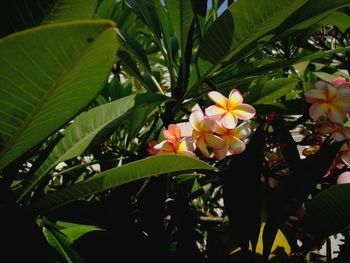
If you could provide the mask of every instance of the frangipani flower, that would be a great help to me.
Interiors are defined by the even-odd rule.
[[[310,117],[315,120],[319,119],[322,115],[326,115],[333,122],[338,123],[342,123],[346,115],[350,110],[350,96],[344,96],[348,93],[344,89],[339,86],[340,90],[344,90],[341,92],[335,87],[327,83],[321,81],[315,82],[315,89],[312,89],[305,92],[306,101],[312,104],[309,111]],[[350,94],[350,88],[349,91]]]
[[[327,122],[319,122],[319,126],[320,125],[317,129],[317,131],[321,133],[323,135],[331,134],[332,138],[336,141],[340,141],[348,139],[350,136],[350,127],[338,125],[338,124]]]
[[[254,117],[256,112],[254,108],[250,105],[243,103],[243,98],[239,91],[234,88],[230,93],[228,99],[220,93],[215,91],[209,92],[208,97],[216,103],[216,105],[211,106],[206,109],[206,115],[216,120],[220,121],[223,127],[227,129],[232,129],[236,127],[238,122],[238,119],[243,120],[248,120]]]
[[[215,131],[217,124],[214,120],[204,116],[203,112],[200,110],[195,110],[190,114],[189,120],[193,128],[193,132],[192,137],[195,141],[200,151],[207,157],[211,156],[208,151],[207,146],[217,149],[223,148],[225,146],[225,142],[218,136],[213,134]]]
[[[167,129],[164,130],[163,133],[165,140],[160,143],[155,144],[154,140],[149,143],[150,148],[147,150],[149,154],[175,154],[188,156],[196,158],[196,156],[193,152],[195,149],[195,145],[191,137],[187,137],[181,138],[181,130],[178,126],[174,124],[170,124]]]
[[[196,155],[192,152],[195,151],[195,145],[192,139],[188,137],[185,137],[178,141],[174,143],[173,143],[169,141],[164,141],[154,146],[154,149],[158,150],[158,154],[175,154],[187,156],[196,158]]]
[[[220,149],[214,149],[214,153],[215,157],[219,160],[221,160],[225,158],[228,152],[232,154],[239,154],[243,152],[244,151],[246,146],[243,140],[249,136],[251,132],[251,127],[249,123],[245,122],[238,126],[234,129],[228,129],[219,123],[217,127],[216,132],[221,138],[225,143],[224,147]]]
[[[175,124],[170,124],[168,127],[168,129],[163,130],[163,135],[166,141],[173,143],[175,143],[181,140],[181,129]]]

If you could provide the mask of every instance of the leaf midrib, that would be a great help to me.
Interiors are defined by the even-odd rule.
[[[96,41],[101,35],[104,31],[108,29],[107,25],[113,26],[115,25],[111,22],[104,21],[105,27],[97,36],[92,42],[87,45],[87,47],[82,50],[70,66],[57,78],[55,82],[52,83],[47,91],[40,100],[40,102],[35,106],[33,110],[23,122],[21,126],[8,141],[4,148],[0,152],[0,160],[2,159],[12,146],[14,146],[23,133],[30,125],[33,119],[37,116],[40,111],[47,103],[59,86],[59,83],[67,77],[73,68],[74,68],[78,65],[81,59],[85,56],[89,49],[95,45]],[[44,27],[64,27],[70,24],[75,25],[83,24],[84,20],[81,20],[80,23],[63,23],[58,26],[56,25],[50,25],[40,26],[34,29],[22,31],[17,34],[13,34],[17,36],[16,37],[29,31],[40,31]],[[94,24],[101,24],[102,27],[102,21],[93,21],[85,20],[85,22],[91,25]],[[7,38],[3,39],[7,41]]]

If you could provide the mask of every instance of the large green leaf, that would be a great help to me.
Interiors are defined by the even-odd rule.
[[[95,146],[102,142],[110,136],[125,118],[130,116],[131,111],[141,107],[150,106],[150,105],[154,107],[165,101],[168,98],[162,95],[150,93],[144,94],[134,94],[100,106],[96,107],[89,111],[82,114],[69,126],[64,130],[63,134],[64,138],[59,142],[43,164],[39,168],[29,180],[27,184],[19,196],[18,200],[20,200],[35,187],[40,180],[53,168],[59,163],[77,156],[81,154],[90,146]]]
[[[184,0],[166,0],[166,5],[176,36],[178,40],[181,52],[181,56],[183,56],[186,47],[189,30],[191,26],[192,22],[194,16],[192,6],[192,1]]]
[[[67,21],[77,19],[90,19],[93,15],[95,11],[97,0],[38,0],[34,1],[18,0],[6,0],[3,4],[6,9],[4,23],[2,26],[0,37],[10,34],[10,33],[22,30],[42,24]]]
[[[291,79],[281,78],[280,79],[276,79],[272,80],[266,82],[260,90],[259,99],[258,99],[253,103],[256,104],[264,104],[271,103],[284,96],[293,90],[297,85],[299,81],[299,80],[295,79]]]
[[[332,186],[316,195],[307,203],[305,216],[303,219],[303,224],[305,231],[313,234],[320,240],[332,235],[340,232],[350,227],[350,184],[343,184]]]
[[[285,19],[289,17],[296,10],[306,3],[306,0],[272,0],[266,1],[244,0],[240,0],[231,5],[213,24],[205,35],[198,51],[198,66],[196,72],[191,77],[191,90],[194,90],[202,81],[220,68],[223,63],[241,58],[243,54],[247,54],[257,46],[258,40],[283,23]],[[234,25],[234,34],[232,34],[232,28]]]
[[[114,59],[117,46],[114,29],[114,24],[108,21],[76,21],[47,25],[14,34],[0,40],[0,91],[1,95],[0,100],[0,170],[51,134],[68,121],[93,99],[99,92],[108,76]]]
[[[64,258],[66,262],[70,263],[79,262],[85,262],[81,256],[73,249],[72,244],[73,246],[73,241],[68,237],[58,231],[54,229],[49,229],[45,227],[43,227],[43,232],[49,244],[58,251],[60,255]]]
[[[302,30],[322,21],[324,19],[337,9],[350,5],[349,0],[331,0],[333,1],[325,0],[309,0],[305,6],[296,12],[289,18],[287,19],[283,25],[284,32],[279,36],[276,37],[279,38],[288,35],[297,30]]]
[[[209,169],[214,170],[215,168],[204,162],[190,157],[175,155],[157,155],[133,162],[105,171],[83,182],[71,185],[61,190],[47,194],[45,197],[32,204],[31,208],[38,213],[53,209],[89,195],[100,192],[137,180],[153,176],[179,171],[201,169]]]

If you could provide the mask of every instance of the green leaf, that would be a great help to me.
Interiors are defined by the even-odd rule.
[[[175,33],[176,37],[177,37],[181,52],[181,58],[185,51],[189,32],[192,22],[194,16],[192,6],[192,1],[184,0],[166,0],[165,2]]]
[[[129,52],[135,56],[144,68],[150,72],[151,72],[151,70],[147,56],[143,48],[140,44],[138,44],[140,43],[130,36],[125,32],[119,29],[117,33],[120,43],[124,45]]]
[[[172,60],[172,55],[171,57],[172,51],[171,37],[170,28],[170,21],[169,16],[165,10],[165,8],[162,4],[160,0],[152,0],[155,12],[156,13],[160,28],[162,33],[162,37],[164,41],[169,61],[170,63]]]
[[[117,54],[118,57],[121,61],[123,69],[131,76],[136,78],[143,86],[147,91],[155,92],[157,91],[157,87],[155,87],[153,82],[148,82],[142,74],[138,68],[136,63],[130,55],[129,53],[121,50],[119,50]]]
[[[6,7],[5,18],[3,22],[0,38],[13,32],[19,31],[42,24],[61,22],[72,20],[85,19],[91,19],[96,9],[97,0],[38,0],[34,1],[12,0],[6,0],[4,4]]]
[[[323,51],[319,51],[308,54],[303,55],[287,60],[283,60],[263,65],[257,67],[249,70],[240,72],[240,77],[261,74],[263,74],[270,71],[277,69],[281,69],[287,66],[298,64],[305,61],[309,61],[329,56],[333,54],[340,53],[338,54],[344,53],[348,51],[350,51],[350,46],[346,47],[343,47],[331,50]]]
[[[280,79],[276,79],[272,80],[266,82],[262,88],[260,94],[259,99],[252,103],[255,104],[266,104],[275,102],[275,101],[284,96],[293,90],[297,85],[299,81],[299,80],[295,79],[291,79],[281,78]]]
[[[68,121],[93,99],[98,94],[109,74],[113,63],[117,44],[115,40],[114,24],[109,21],[76,21],[42,26],[14,34],[0,40],[0,65],[1,69],[0,78],[0,136],[0,169],[4,168],[11,162],[36,145]]]
[[[124,0],[127,5],[131,8],[142,22],[146,25],[154,32],[159,39],[160,37],[160,24],[157,19],[157,15],[153,5],[152,0]]]
[[[204,36],[198,51],[198,59],[199,69],[203,68],[203,71],[196,72],[199,78],[191,81],[193,82],[190,90],[195,90],[198,85],[206,78],[219,69],[224,62],[240,59],[245,54],[256,48],[258,41],[271,31],[277,27],[296,10],[306,3],[306,0],[273,0],[267,1],[241,0],[234,3],[217,19]],[[234,25],[234,34],[232,34],[232,28]],[[200,64],[207,64],[204,67]],[[222,53],[221,49],[225,50]]]
[[[306,232],[314,234],[319,241],[333,234],[341,232],[350,227],[350,184],[341,184],[332,186],[316,195],[307,203],[305,214],[303,221],[303,226]]]
[[[69,126],[63,132],[64,138],[59,142],[43,164],[39,168],[30,179],[18,197],[18,201],[31,191],[44,176],[59,163],[77,156],[81,154],[89,147],[95,146],[107,139],[109,135],[115,131],[115,130],[126,117],[130,116],[131,110],[151,105],[156,106],[168,99],[167,97],[158,94],[148,93],[144,94],[135,94],[122,98],[110,103],[104,104],[94,108],[91,110],[82,114]]]
[[[134,181],[145,178],[158,175],[179,171],[201,169],[214,170],[215,168],[204,162],[190,157],[175,155],[157,155],[123,165],[101,173],[83,182],[71,185],[61,190],[47,194],[45,197],[32,204],[31,208],[38,213],[42,213],[48,210],[51,210],[81,198],[100,192]]]
[[[73,241],[75,241],[84,235],[90,232],[97,231],[105,231],[105,230],[96,226],[79,224],[74,224],[74,226],[68,227],[64,229],[60,230],[60,232],[61,232],[68,237]]]
[[[294,32],[294,31],[301,30],[305,29],[311,26],[320,22],[336,10],[343,7],[350,5],[349,0],[331,0],[333,1],[325,0],[309,0],[305,6],[296,12],[289,18],[286,21],[283,25],[283,27],[285,30],[282,35],[276,37],[281,38]]]
[[[121,16],[122,7],[123,3],[122,2],[118,2],[114,0],[105,0],[101,1],[98,2],[100,2],[96,11],[96,15],[101,18],[106,19],[110,19],[115,21],[117,18]],[[120,28],[119,22],[118,24],[118,28]]]
[[[317,76],[320,79],[326,82],[330,83],[337,78],[335,77],[337,76],[334,76],[328,73],[324,72],[313,72],[313,74]]]
[[[324,24],[330,24],[336,26],[343,32],[345,32],[350,26],[350,16],[344,13],[340,12],[334,12],[329,16],[324,19],[321,23]]]
[[[71,239],[58,231],[54,229],[49,229],[45,227],[43,227],[43,232],[49,244],[59,252],[62,257],[65,261],[70,263],[79,262],[85,262],[81,256],[72,248],[73,242]]]
[[[294,68],[299,72],[301,76],[303,76],[305,71],[309,65],[310,63],[310,61],[304,61],[293,65]]]

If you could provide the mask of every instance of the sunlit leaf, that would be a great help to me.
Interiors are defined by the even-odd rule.
[[[114,30],[114,24],[108,21],[76,21],[47,25],[14,34],[0,40],[0,66],[2,70],[0,74],[0,91],[2,95],[0,99],[0,170],[51,134],[68,121],[93,99],[98,93],[109,75],[117,46]]]
[[[85,181],[71,185],[61,190],[47,194],[46,196],[34,203],[31,208],[37,212],[44,212],[74,201],[81,198],[113,188],[133,181],[149,177],[178,171],[202,169],[208,170],[214,170],[215,168],[204,162],[190,157],[175,155],[157,155],[123,165],[103,172]]]
[[[29,180],[17,199],[20,200],[35,187],[40,180],[53,168],[59,163],[77,156],[81,154],[89,147],[95,146],[102,142],[110,136],[126,117],[130,116],[131,110],[141,107],[156,106],[168,99],[167,97],[157,94],[149,93],[151,94],[134,94],[120,99],[113,102],[102,105],[80,115],[71,125],[67,127],[63,133],[64,138],[59,142],[43,164],[39,168]]]

